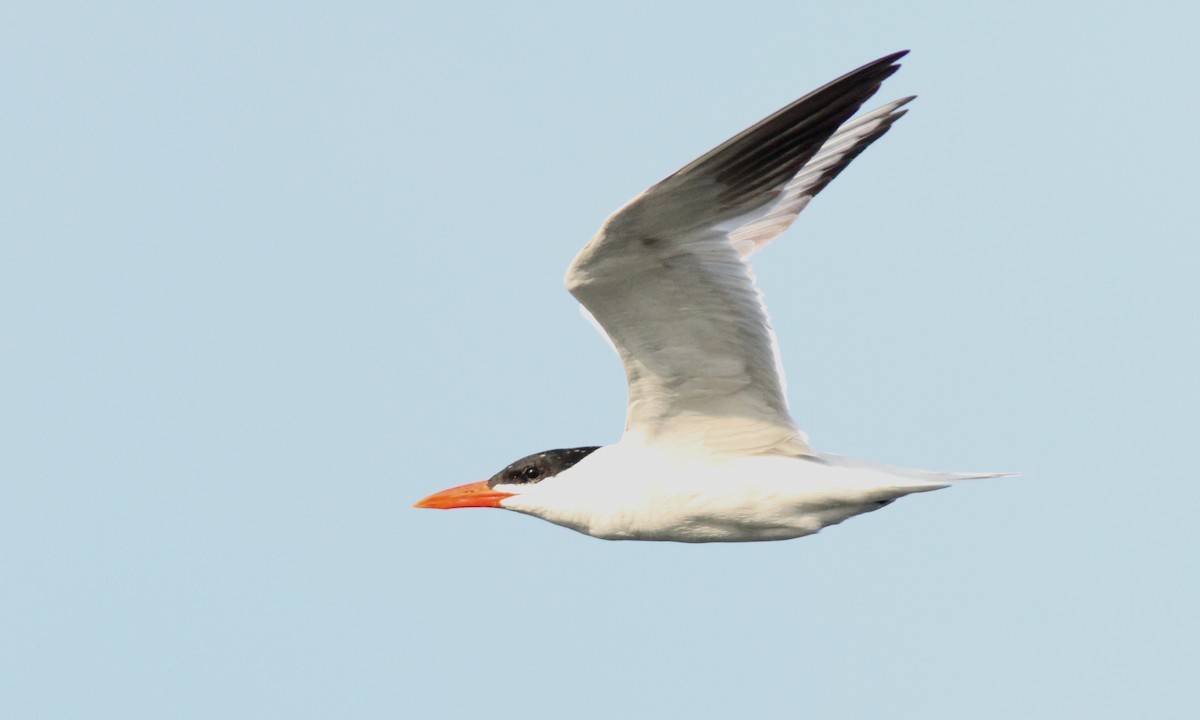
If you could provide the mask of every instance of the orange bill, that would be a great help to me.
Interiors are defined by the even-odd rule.
[[[512,493],[498,492],[490,488],[487,481],[482,481],[452,488],[433,494],[414,504],[415,508],[449,509],[471,507],[501,507],[500,501],[513,495]]]

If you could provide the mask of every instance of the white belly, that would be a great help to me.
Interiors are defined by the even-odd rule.
[[[781,540],[812,534],[855,515],[875,510],[903,495],[946,487],[946,483],[894,474],[878,466],[834,464],[813,459],[778,457],[743,457],[720,462],[686,461],[654,454],[622,452],[620,445],[602,449],[560,476],[550,479],[535,491],[503,501],[506,508],[533,515],[595,537],[614,540],[658,540],[688,542],[725,542]]]

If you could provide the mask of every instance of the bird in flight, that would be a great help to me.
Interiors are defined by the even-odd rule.
[[[751,270],[750,256],[788,228],[807,204],[857,156],[892,127],[913,97],[899,99],[851,120],[857,111],[899,67],[902,50],[867,64],[811,92],[725,142],[643,192],[611,215],[570,265],[564,284],[619,353],[629,385],[625,431],[617,444],[549,450],[520,458],[487,480],[440,491],[415,504],[420,508],[494,507],[521,512],[602,539],[695,542],[765,541],[800,537],[882,507],[903,496],[943,488],[958,480],[1000,476],[996,473],[947,473],[897,468],[815,451],[790,415],[778,347]]]

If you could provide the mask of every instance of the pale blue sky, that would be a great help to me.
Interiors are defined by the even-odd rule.
[[[6,3],[0,10],[0,138],[0,717],[100,718],[1193,718],[1200,715],[1197,432],[1200,270],[1194,207],[1200,184],[1194,44],[1200,16],[1192,3],[737,2],[724,6],[614,1],[589,5],[438,3]],[[733,546],[604,543],[512,512],[411,510],[410,503],[437,489],[481,479],[529,451],[615,441],[624,417],[624,386],[618,363],[560,285],[567,264],[608,213],[645,187],[769,112],[847,70],[902,47],[913,51],[875,103],[918,93],[909,115],[847,170],[756,263],[788,367],[792,408],[818,448],[884,462],[950,470],[1021,470],[1026,474],[916,497],[801,541]]]

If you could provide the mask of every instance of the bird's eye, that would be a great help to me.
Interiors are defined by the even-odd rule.
[[[525,479],[533,480],[538,478],[541,474],[540,468],[534,466],[528,466],[523,469],[522,474]]]

